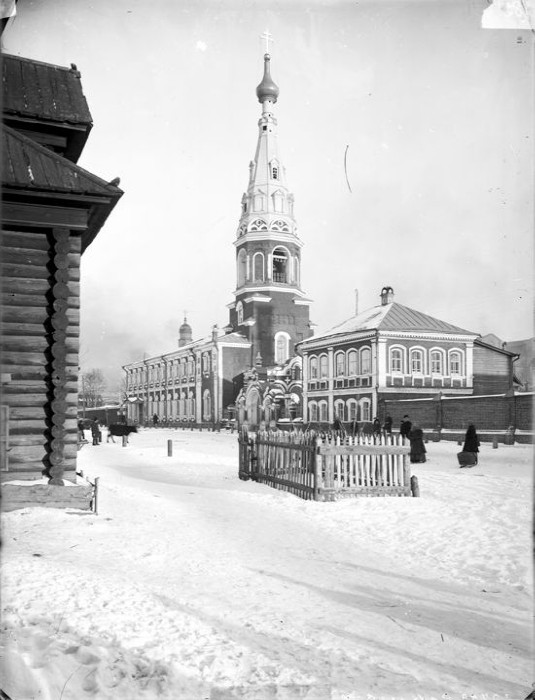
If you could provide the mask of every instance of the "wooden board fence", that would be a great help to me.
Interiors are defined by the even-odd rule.
[[[319,500],[334,500],[344,497],[367,496],[411,496],[409,453],[410,449],[399,436],[343,436],[335,433],[321,434],[306,432],[265,431],[257,434],[242,432],[239,438],[240,479],[252,479],[295,494],[301,498]]]
[[[318,489],[320,500],[334,500],[338,498],[363,495],[368,496],[411,496],[410,479],[409,446],[405,445],[401,436],[355,436],[342,437],[338,435],[322,441],[318,445],[319,464],[318,471],[320,476]]]

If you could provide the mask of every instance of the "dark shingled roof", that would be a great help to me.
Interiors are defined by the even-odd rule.
[[[2,107],[4,114],[10,114],[62,123],[92,125],[92,118],[82,91],[79,72],[75,69],[62,67],[12,55],[4,54],[2,58],[3,98]]]
[[[7,187],[27,188],[29,190],[41,190],[79,194],[103,195],[116,197],[122,195],[122,190],[100,178],[20,133],[10,127],[4,126],[2,132],[3,145],[2,160],[2,186]]]

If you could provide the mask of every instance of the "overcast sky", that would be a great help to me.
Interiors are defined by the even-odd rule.
[[[127,362],[174,349],[185,309],[196,339],[208,334],[213,324],[226,325],[235,282],[235,237],[261,110],[254,91],[262,76],[264,46],[259,37],[267,27],[275,39],[271,49],[273,78],[281,90],[277,106],[280,152],[295,199],[295,212],[302,241],[302,288],[312,300],[311,317],[319,333],[354,314],[354,290],[358,288],[360,310],[378,304],[381,286],[393,286],[396,301],[477,333],[494,333],[504,340],[524,339],[533,335],[533,34],[527,29],[481,28],[487,0],[289,1],[112,0],[19,0],[17,17],[8,25],[3,41],[6,52],[66,66],[76,62],[95,125],[78,164],[107,180],[120,176],[125,194],[82,259],[82,368],[100,367],[110,376]],[[347,180],[343,161],[347,146]]]

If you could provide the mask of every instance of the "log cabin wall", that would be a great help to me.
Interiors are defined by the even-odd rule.
[[[40,478],[44,473],[54,480],[60,480],[63,473],[67,479],[74,479],[76,464],[77,440],[76,424],[79,320],[79,274],[81,238],[70,234],[66,228],[65,229],[5,230],[2,236],[1,264],[2,286],[2,315],[0,328],[2,340],[2,404],[7,407],[9,442],[6,451],[2,450],[1,480]]]

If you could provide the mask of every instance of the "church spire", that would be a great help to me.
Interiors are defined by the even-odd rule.
[[[251,341],[251,361],[253,365],[260,352],[263,366],[267,367],[281,364],[292,355],[295,343],[311,334],[308,308],[309,302],[301,288],[301,242],[297,235],[297,230],[293,209],[293,196],[286,185],[286,173],[279,154],[277,135],[277,120],[273,111],[280,90],[270,75],[271,56],[267,50],[264,56],[263,77],[256,89],[256,95],[263,108],[258,123],[258,136],[255,155],[249,166],[249,180],[247,189],[242,198],[242,210],[235,242],[237,273],[235,300],[230,306],[230,326],[245,335]]]

